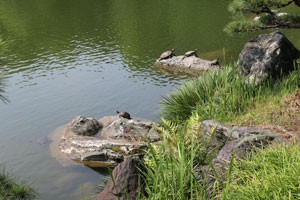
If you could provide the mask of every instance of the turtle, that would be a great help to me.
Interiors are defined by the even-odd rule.
[[[32,143],[33,143],[44,146],[45,145],[49,144],[53,141],[51,140],[46,136],[41,136],[43,137],[36,138],[30,141]]]
[[[187,57],[193,56],[198,57],[197,53],[198,49],[193,50],[195,51],[189,51],[185,53],[182,59],[182,60]]]
[[[170,57],[176,56],[174,54],[175,48],[171,49],[173,50],[169,50],[164,52],[160,55],[159,61],[165,59],[172,58]]]
[[[120,117],[128,119],[131,119],[131,117],[129,113],[127,112],[121,112],[117,110],[116,112],[118,115]]]
[[[219,58],[218,58],[214,60],[213,60],[210,65],[212,66],[217,65],[219,65]]]

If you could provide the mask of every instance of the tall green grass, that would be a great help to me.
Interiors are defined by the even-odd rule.
[[[27,200],[34,199],[37,197],[37,193],[33,190],[34,189],[27,184],[17,182],[16,178],[13,177],[5,168],[6,167],[0,167],[2,168],[0,174],[0,199],[3,200],[9,199],[13,200],[17,199],[22,200]]]
[[[300,87],[300,70],[297,70],[279,80],[269,80],[258,86],[245,83],[245,77],[241,74],[232,66],[228,66],[221,70],[216,72],[211,72],[189,81],[168,96],[163,98],[162,105],[162,117],[169,120],[176,121],[183,121],[189,118],[193,112],[197,112],[203,120],[206,119],[213,119],[226,122],[239,115],[243,115],[247,109],[251,109],[256,103],[265,99],[271,96],[281,96],[286,93],[291,92]]]
[[[240,160],[234,160],[231,171],[231,175],[228,180],[227,188],[222,193],[222,199],[260,200],[261,199],[267,200],[280,199],[300,199],[300,149],[299,144],[285,145],[281,144],[277,144],[261,150],[253,151],[251,155],[246,159]]]
[[[217,72],[211,72],[190,81],[185,84],[176,91],[163,99],[162,122],[161,134],[162,140],[159,144],[149,144],[149,148],[146,161],[148,170],[145,174],[146,180],[146,190],[147,194],[139,199],[149,199],[153,200],[164,199],[209,199],[207,193],[207,189],[204,184],[199,183],[194,176],[193,169],[196,164],[208,164],[214,156],[214,150],[210,148],[211,137],[205,137],[200,130],[200,122],[205,119],[214,119],[219,121],[228,122],[237,118],[265,101],[277,101],[285,94],[294,92],[300,85],[300,71],[297,70],[278,80],[269,80],[258,86],[245,83],[245,77],[238,72],[233,66],[228,66]],[[264,172],[268,171],[282,175],[279,179],[285,180],[289,185],[289,180],[284,178],[286,171],[280,173],[275,170],[280,168],[285,169],[283,165],[291,169],[293,168],[299,171],[298,167],[293,167],[288,163],[293,163],[298,165],[298,163],[288,159],[282,159],[291,154],[298,155],[300,151],[295,146],[294,149],[279,150],[278,154],[274,148],[269,156],[268,152],[260,154],[258,160],[244,160],[240,166],[235,159],[230,162],[234,163],[229,169],[228,176],[224,183],[220,183],[213,191],[217,198],[228,199],[280,199],[280,194],[287,194],[293,196],[285,196],[286,199],[297,199],[294,192],[288,188],[282,187],[284,191],[282,193],[280,188],[283,182],[276,182],[277,187],[271,188],[273,174],[266,174],[266,176],[270,176],[270,180],[263,194],[264,198],[256,194],[262,186],[258,184],[244,188],[238,191],[238,185],[247,182],[238,178],[243,176],[243,171],[247,170],[247,162],[250,162],[249,167],[256,170]],[[252,174],[245,175],[251,180],[253,176],[257,178],[257,183],[267,180],[264,175],[249,170]],[[289,175],[297,177],[299,182],[299,175],[294,171],[289,171]],[[294,182],[289,187],[298,187]],[[254,194],[249,197],[247,192]],[[268,197],[268,192],[274,193]],[[255,151],[252,157],[256,157]],[[272,157],[272,153],[277,155]],[[247,195],[243,196],[244,191]]]
[[[199,159],[202,159],[200,155],[208,154],[208,150],[205,146],[204,143],[208,141],[210,137],[203,138],[201,134],[200,127],[199,118],[193,117],[182,127],[176,125],[168,121],[163,121],[163,128],[160,128],[162,133],[161,134],[162,139],[160,143],[154,144],[149,144],[149,148],[145,158],[146,168],[145,176],[146,178],[146,195],[140,197],[140,199],[162,200],[163,199],[174,200],[197,199],[207,199],[206,189],[199,183],[194,175],[193,170],[196,163],[200,162]],[[201,136],[203,140],[200,139]]]

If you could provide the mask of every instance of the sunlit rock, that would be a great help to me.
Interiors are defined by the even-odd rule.
[[[170,70],[176,70],[180,69],[184,70],[203,71],[213,70],[217,70],[220,68],[218,59],[216,59],[212,61],[205,60],[200,58],[196,56],[187,56],[189,57],[182,55],[178,56],[174,56],[166,59],[157,59],[155,63],[154,64],[155,66],[162,67],[166,68]]]
[[[81,162],[87,165],[95,167],[113,165],[123,161],[125,157],[136,155],[143,154],[147,148],[148,142],[152,142],[160,140],[154,127],[155,126],[154,122],[147,120],[134,118],[132,119],[126,119],[118,115],[116,116],[110,116],[104,117],[98,121],[94,119],[82,117],[77,117],[68,124],[58,145],[60,150],[70,158],[76,161]]]
[[[260,35],[247,43],[242,51],[239,56],[237,64],[246,75],[247,75],[249,82],[259,84],[266,79],[270,77],[276,78],[291,71],[295,69],[294,61],[300,57],[300,52],[282,33],[278,32],[272,32],[274,33]]]

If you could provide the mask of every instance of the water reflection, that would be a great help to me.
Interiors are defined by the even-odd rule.
[[[5,88],[4,90],[5,86],[5,83],[4,78],[0,76],[0,100],[5,103],[8,103],[9,101],[8,97],[5,95]]]
[[[0,1],[0,23],[2,23],[1,33],[6,35],[8,43],[8,51],[5,56],[8,64],[2,69],[9,74],[22,74],[24,81],[34,82],[35,77],[58,75],[57,71],[64,71],[61,75],[66,75],[70,68],[79,68],[93,70],[101,73],[103,68],[113,67],[124,68],[135,78],[142,82],[147,83],[151,82],[157,85],[167,82],[178,83],[178,77],[171,74],[165,74],[153,69],[152,65],[161,52],[168,48],[177,47],[183,52],[190,49],[199,47],[203,52],[210,51],[212,46],[216,48],[224,47],[222,42],[216,45],[212,45],[223,31],[215,28],[226,24],[224,20],[218,19],[207,10],[211,3],[207,2],[197,3],[192,7],[186,6],[186,2],[170,2],[160,3],[153,1],[142,2],[135,0],[130,2],[117,0],[113,1],[100,1],[93,0],[83,4],[80,0],[70,1],[39,1],[29,0],[25,3],[14,1]],[[226,14],[224,8],[227,2],[214,5],[215,12]],[[211,23],[206,23],[199,14],[200,9],[203,16],[211,17]],[[188,77],[180,76],[181,80]]]

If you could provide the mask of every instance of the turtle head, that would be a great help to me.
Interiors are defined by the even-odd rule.
[[[172,50],[171,48],[172,54],[175,50],[175,49],[174,47]]]

